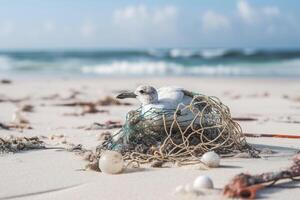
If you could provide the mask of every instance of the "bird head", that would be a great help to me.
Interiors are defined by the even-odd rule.
[[[133,92],[124,92],[118,95],[117,98],[121,99],[128,98],[136,98],[140,101],[142,105],[146,105],[150,104],[157,103],[158,99],[158,96],[157,91],[154,87],[146,85],[141,85]]]

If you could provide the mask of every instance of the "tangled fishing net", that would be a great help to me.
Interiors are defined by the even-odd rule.
[[[136,110],[130,111],[127,115],[125,124],[122,129],[101,145],[98,149],[100,151],[106,149],[121,152],[125,159],[142,163],[147,163],[153,161],[189,162],[193,160],[197,160],[204,153],[210,151],[214,151],[220,154],[225,154],[237,152],[249,152],[251,156],[255,156],[255,151],[246,141],[239,124],[233,121],[230,114],[229,108],[223,104],[220,100],[215,97],[210,97],[203,95],[195,95],[189,105],[179,104],[176,110],[165,110],[151,109],[144,112],[142,107]]]

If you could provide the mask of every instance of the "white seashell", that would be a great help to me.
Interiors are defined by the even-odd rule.
[[[14,112],[12,115],[12,121],[11,119],[12,122],[17,124],[18,122],[19,124],[20,119],[19,121],[20,116],[19,112]]]
[[[12,116],[12,123],[18,124],[22,123],[27,124],[30,122],[26,119],[25,119],[24,115],[23,117],[22,114],[19,112],[21,111],[15,111]]]
[[[101,156],[98,163],[99,167],[100,170],[105,173],[112,174],[116,174],[122,172],[124,163],[122,155],[120,153],[113,151],[105,151]]]
[[[213,151],[209,152],[208,152],[204,154],[203,155],[201,158],[201,162],[202,162],[209,167],[218,167],[220,164],[220,156]]]
[[[202,189],[213,189],[213,183],[211,179],[209,179],[211,178],[205,175],[200,175],[202,176],[198,176],[195,180],[193,184],[193,189],[197,191],[201,190]]]

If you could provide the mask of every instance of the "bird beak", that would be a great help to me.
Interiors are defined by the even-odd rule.
[[[115,97],[119,99],[132,98],[136,98],[137,95],[135,93],[131,92],[124,92],[120,94]]]

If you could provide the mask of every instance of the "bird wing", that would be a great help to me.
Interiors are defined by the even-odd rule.
[[[161,87],[163,88],[159,88],[157,92],[158,92],[158,98],[159,102],[181,102],[182,99],[184,95],[181,88],[173,87]]]
[[[178,104],[182,103],[186,105],[190,103],[193,97],[193,93],[183,89],[184,88],[176,87],[162,87],[157,90],[158,94],[158,99],[161,104],[164,104],[173,109],[177,108]]]

